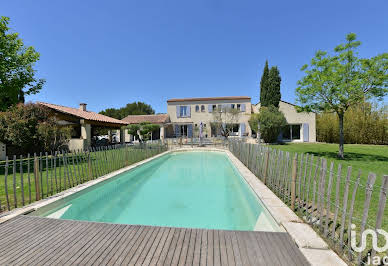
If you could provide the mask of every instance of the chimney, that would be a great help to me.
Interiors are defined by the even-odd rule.
[[[79,106],[79,110],[84,111],[86,111],[86,108],[87,104],[85,103],[80,103]]]

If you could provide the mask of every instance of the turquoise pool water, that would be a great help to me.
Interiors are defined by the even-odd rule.
[[[272,218],[229,160],[225,153],[217,152],[175,152],[164,155],[141,166],[48,205],[36,211],[32,215],[37,215],[63,219],[81,220],[129,224],[216,229],[278,231],[278,227]]]

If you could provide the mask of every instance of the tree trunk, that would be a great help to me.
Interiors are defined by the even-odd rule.
[[[338,156],[340,159],[344,159],[344,132],[343,128],[344,114],[342,113],[338,113],[339,121],[339,149]]]

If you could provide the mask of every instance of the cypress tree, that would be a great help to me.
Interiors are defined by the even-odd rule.
[[[260,100],[261,106],[268,106],[269,91],[269,73],[268,60],[266,60],[265,66],[263,72],[260,83]]]
[[[280,89],[281,79],[279,71],[277,67],[278,66],[272,66],[269,72],[268,85],[268,91],[267,95],[269,96],[267,100],[268,105],[272,105],[276,107],[279,107],[279,102],[281,99],[281,94]]]

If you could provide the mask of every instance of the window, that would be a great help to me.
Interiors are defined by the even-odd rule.
[[[203,105],[201,105],[201,112],[205,112],[205,106]]]
[[[291,139],[294,140],[300,140],[300,133],[301,125],[292,125],[291,128]]]
[[[237,110],[241,110],[241,104],[237,104]]]
[[[196,105],[195,107],[195,111],[198,112],[199,112],[199,105]]]
[[[231,109],[235,109],[235,104],[231,104]]]
[[[239,132],[239,126],[241,125],[237,124],[227,124],[227,126],[226,126],[230,133],[230,136],[238,136]]]
[[[187,106],[180,106],[180,117],[186,117],[188,115],[187,110]]]
[[[212,110],[215,111],[216,111],[217,107],[216,105],[212,105]]]
[[[300,135],[301,125],[299,124],[296,124],[292,125],[287,125],[283,128],[282,133],[282,139],[285,140],[291,141],[294,140],[300,140]]]

